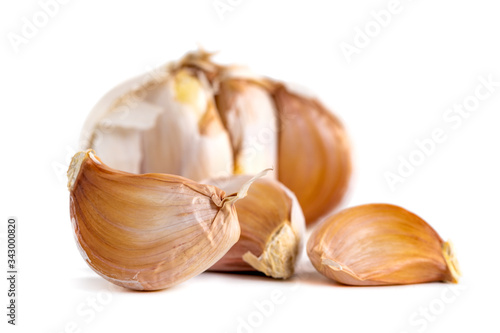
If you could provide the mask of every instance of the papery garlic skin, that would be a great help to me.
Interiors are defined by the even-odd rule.
[[[105,164],[89,150],[75,155],[68,171],[68,187],[70,191],[70,212],[77,243],[87,264],[101,276],[113,283],[128,288],[140,290],[156,290],[173,286],[201,273],[218,261],[239,239],[240,229],[234,205],[235,201],[245,196],[251,181],[245,184],[238,194],[226,195],[224,191],[211,185],[203,185],[179,176],[160,174],[149,174],[137,175],[115,170]]]
[[[258,271],[274,278],[288,278],[292,276],[302,247],[305,227],[305,221],[302,211],[294,194],[282,184],[275,180],[267,178],[255,180],[246,197],[235,204],[241,230],[241,236],[237,243],[230,249],[226,255],[210,268],[210,270],[230,272],[245,271]],[[206,181],[204,182],[215,185],[223,189],[228,193],[232,193],[252,177],[247,175],[242,175]]]
[[[457,262],[450,243],[444,243],[434,229],[418,216],[400,207],[386,204],[369,204],[346,209],[325,219],[312,233],[307,244],[307,252],[310,259],[316,269],[325,276],[341,283],[349,285],[386,285],[423,283],[437,281],[457,282],[460,274]]]

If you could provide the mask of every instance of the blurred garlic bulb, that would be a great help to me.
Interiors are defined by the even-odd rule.
[[[215,271],[258,271],[274,278],[288,278],[293,275],[296,263],[301,247],[304,235],[305,223],[303,214],[295,195],[279,182],[268,178],[263,178],[255,181],[250,188],[246,197],[236,203],[236,210],[241,230],[241,236],[237,243],[214,265],[209,269]],[[234,193],[250,180],[252,176],[241,175],[205,181],[203,183],[211,184],[221,188],[227,193]]]
[[[237,200],[244,197],[253,179],[242,185],[238,192],[228,195],[220,189],[210,185],[203,185],[179,176],[163,174],[148,174],[136,175],[112,169],[104,164],[91,150],[78,153],[74,156],[68,171],[68,188],[70,192],[70,211],[77,244],[82,255],[89,266],[98,274],[113,283],[127,288],[139,290],[155,290],[169,287],[180,283],[203,272],[219,260],[239,239],[240,229],[234,205]]]
[[[180,175],[197,181],[237,174],[254,174],[262,169],[276,166],[278,179],[296,194],[308,224],[312,223],[336,207],[346,192],[351,172],[351,159],[349,145],[344,128],[338,119],[315,99],[291,91],[279,82],[257,76],[242,67],[217,65],[210,60],[211,54],[200,51],[188,54],[179,61],[129,81],[110,91],[94,108],[87,120],[82,133],[83,149],[92,148],[114,168],[134,173],[160,172]]]
[[[307,243],[307,253],[316,269],[325,276],[344,284],[353,285],[374,285],[407,284],[441,281],[457,282],[460,272],[456,258],[451,243],[443,241],[433,228],[418,216],[400,207],[386,204],[369,204],[346,209],[328,218],[315,229]]]

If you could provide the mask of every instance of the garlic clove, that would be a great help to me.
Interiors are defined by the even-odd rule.
[[[258,271],[274,278],[288,278],[293,275],[295,266],[301,248],[305,227],[304,217],[295,195],[279,182],[268,178],[263,178],[255,181],[249,191],[247,196],[235,204],[240,224],[241,234],[239,241],[229,250],[227,254],[209,269],[215,271]],[[236,191],[241,185],[249,180],[251,176],[245,175],[241,175],[218,179],[205,181],[220,187],[229,193]]]
[[[346,193],[351,173],[351,162],[350,147],[345,130],[339,120],[315,99],[299,95],[290,91],[284,85],[278,85],[273,94],[279,114],[280,122],[278,160],[278,179],[286,186],[295,193],[302,208],[308,225],[315,222],[321,217],[336,207]]]
[[[105,164],[89,150],[75,154],[68,171],[68,188],[70,192],[70,213],[78,246],[88,265],[101,276],[113,283],[128,288],[140,290],[156,290],[176,285],[201,273],[218,261],[239,240],[240,230],[234,203],[244,197],[253,179],[243,185],[237,194],[226,195],[224,191],[209,185],[203,185],[179,176],[163,174],[149,174],[137,175],[115,170]]]
[[[460,272],[451,244],[443,241],[433,228],[418,216],[400,207],[386,204],[369,204],[346,209],[324,220],[312,233],[307,244],[307,252],[310,259],[316,269],[325,276],[344,284],[353,285],[379,285],[410,284],[437,281],[457,282]]]
[[[267,167],[277,165],[278,138],[277,131],[277,112],[271,97],[265,88],[251,81],[240,79],[225,79],[219,83],[216,98],[217,107],[224,123],[230,135],[234,157],[234,174],[254,174]]]

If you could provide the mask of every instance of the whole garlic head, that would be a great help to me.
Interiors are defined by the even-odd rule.
[[[201,51],[188,54],[180,60],[126,82],[110,91],[95,107],[89,116],[82,132],[82,149],[94,149],[111,167],[134,173],[160,172],[179,175],[198,181],[205,179],[229,176],[233,174],[253,174],[265,168],[276,167],[278,180],[295,193],[303,210],[307,223],[311,224],[335,208],[343,197],[347,189],[351,172],[351,159],[349,143],[344,129],[340,121],[316,99],[290,90],[284,84],[252,74],[249,70],[234,66],[222,66],[212,62],[209,53]]]

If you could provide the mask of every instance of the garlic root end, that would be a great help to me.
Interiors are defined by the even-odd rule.
[[[250,252],[245,253],[242,258],[247,263],[255,269],[265,274],[274,278],[281,278],[286,279],[293,275],[295,263],[297,256],[297,243],[301,241],[299,239],[289,224],[290,223],[285,222],[278,229],[266,246],[261,256],[257,257]]]
[[[67,184],[68,190],[72,191],[79,174],[82,163],[84,162],[89,155],[95,153],[93,149],[87,149],[89,150],[82,151],[77,153],[73,156],[69,167],[67,172],[68,182]],[[93,159],[95,160],[95,156]]]
[[[451,241],[449,239],[447,242],[443,243],[442,250],[443,256],[447,265],[448,268],[451,274],[451,280],[448,282],[457,283],[458,283],[459,278],[462,274],[455,254],[454,247]]]

